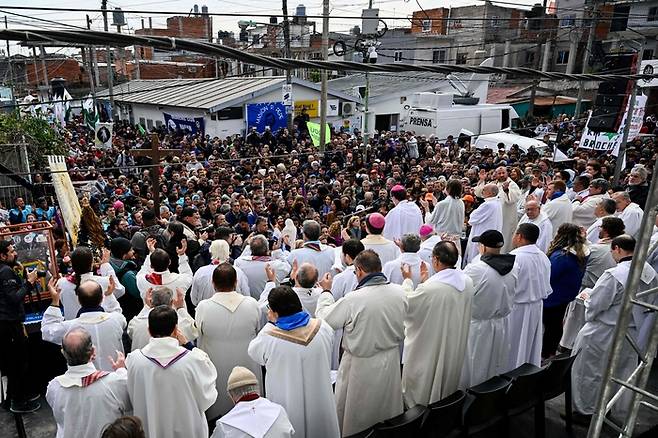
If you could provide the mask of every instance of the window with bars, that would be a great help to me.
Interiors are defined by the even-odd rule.
[[[394,62],[402,62],[403,58],[403,52],[401,51],[395,51],[394,54]]]
[[[440,49],[442,50],[434,50],[432,53],[432,62],[436,64],[444,64],[446,61],[446,50]]]

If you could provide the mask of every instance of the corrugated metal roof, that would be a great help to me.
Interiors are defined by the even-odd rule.
[[[397,93],[407,94],[415,92],[431,91],[432,90],[445,87],[447,83],[444,74],[421,72],[408,72],[406,73],[382,73],[370,74],[370,87],[369,98],[375,101],[378,97],[387,96]],[[364,87],[366,82],[364,73],[359,73],[328,81],[329,87],[350,94],[352,93],[355,87]]]
[[[260,94],[268,91],[273,87],[279,87],[285,82],[285,77],[275,76],[273,77],[238,78],[212,79],[174,79],[134,80],[115,86],[113,90],[115,101],[142,104],[194,108],[209,110],[217,110],[227,106],[237,99],[247,99],[253,97],[253,94]],[[103,90],[97,93],[98,98],[109,98],[108,90]]]

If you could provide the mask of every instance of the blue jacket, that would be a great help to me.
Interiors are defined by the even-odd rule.
[[[580,290],[585,270],[585,265],[581,266],[578,262],[577,257],[573,254],[564,250],[555,250],[549,257],[551,265],[551,272],[550,281],[553,292],[544,300],[543,305],[548,308],[568,303],[574,300]]]

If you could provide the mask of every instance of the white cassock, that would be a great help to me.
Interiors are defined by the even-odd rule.
[[[426,406],[453,393],[458,389],[467,347],[472,305],[474,290],[472,280],[461,271],[454,269],[445,269],[438,272],[413,291],[411,279],[405,280],[403,286],[406,292],[409,306],[405,319],[404,364],[402,375],[402,384],[405,403],[409,408],[419,405]]]
[[[418,234],[421,226],[423,225],[423,217],[420,208],[413,202],[406,200],[402,200],[392,209],[387,213],[382,236],[390,240],[395,240],[399,239],[405,234]]]
[[[261,311],[259,305],[253,298],[242,295],[236,292],[218,292],[208,299],[201,301],[196,309],[195,319],[199,334],[197,343],[198,347],[207,353],[215,367],[217,372],[216,385],[218,396],[216,401],[206,414],[208,419],[213,419],[225,414],[233,407],[233,403],[226,390],[229,375],[235,366],[243,366],[251,370],[257,377],[262,388],[262,374],[261,367],[248,356],[247,351],[250,342],[256,337],[261,325]]]
[[[643,210],[635,203],[631,203],[621,212],[619,212],[615,215],[619,218],[624,222],[625,228],[625,234],[632,235],[635,239],[639,239],[638,238],[641,222],[643,215]]]
[[[149,314],[152,309],[145,304],[139,314],[132,318],[127,327],[127,333],[131,340],[131,352],[145,347],[149,343],[151,336],[148,330],[148,318]],[[185,337],[190,341],[195,340],[198,336],[198,331],[193,318],[189,314],[185,307],[176,310],[178,317],[178,328]]]
[[[63,338],[68,331],[75,327],[82,327],[90,333],[93,345],[96,349],[96,356],[93,362],[97,369],[105,371],[113,371],[109,356],[116,359],[116,351],[123,352],[122,334],[126,326],[126,319],[121,313],[121,308],[114,295],[108,295],[103,303],[107,312],[98,311],[81,313],[80,317],[70,320],[64,320],[61,310],[57,307],[49,306],[44,313],[41,327],[42,339],[46,341],[61,345]]]
[[[506,255],[489,255],[481,256],[479,260],[470,264],[465,268],[464,273],[472,279],[475,291],[473,299],[472,310],[467,350],[462,373],[460,388],[465,389],[479,384],[493,377],[509,371],[509,358],[510,342],[509,315],[514,303],[514,296],[518,274],[514,268],[515,255]]]
[[[586,233],[586,237],[589,242],[596,245],[599,241],[599,234],[603,219],[609,217],[616,217],[613,215],[608,215],[603,217],[598,218],[593,224],[588,227]]]
[[[465,210],[464,204],[461,199],[448,196],[440,202],[438,202],[431,214],[426,214],[426,222],[432,224],[436,233],[440,235],[444,233],[455,235],[461,235],[464,228]],[[415,234],[419,233],[416,230]]]
[[[646,262],[656,270],[658,270],[658,227],[654,226],[653,233],[651,237]]]
[[[509,316],[510,320],[511,346],[509,358],[509,371],[525,363],[530,363],[537,366],[541,366],[541,354],[543,334],[542,329],[543,300],[553,292],[550,283],[551,264],[547,256],[535,245],[526,245],[515,249],[510,253],[516,256],[515,263],[518,276],[514,299],[514,305]]]
[[[190,299],[193,305],[197,306],[200,301],[211,298],[216,293],[212,281],[212,276],[214,271],[218,265],[214,264],[210,265],[201,267],[194,274],[192,286],[190,294]],[[246,296],[250,296],[249,283],[246,275],[240,268],[234,267],[236,271],[237,279],[236,291],[241,294]]]
[[[66,320],[71,320],[77,318],[77,313],[80,309],[80,305],[75,291],[76,287],[73,276],[65,277],[58,280],[57,285],[61,290],[60,300],[63,308],[63,313]],[[109,263],[105,263],[100,266],[99,271],[100,276],[95,275],[90,272],[81,275],[80,284],[86,281],[91,280],[99,284],[103,291],[104,299],[109,283],[109,276],[114,277],[115,288],[113,294],[116,299],[121,298],[125,293],[125,288],[116,276],[115,271]]]
[[[432,275],[435,273],[432,262],[432,256],[433,250],[436,244],[442,241],[440,235],[433,235],[422,242],[420,248],[418,252],[418,256],[426,263],[427,263],[429,274]],[[458,262],[458,266],[462,266],[460,262]]]
[[[594,414],[604,371],[608,364],[610,350],[621,307],[621,302],[629,274],[631,261],[622,261],[615,267],[606,270],[596,283],[585,303],[585,324],[578,334],[573,349],[573,354],[579,352],[574,362],[571,376],[574,408],[578,412],[585,414]],[[653,325],[654,317],[647,317],[644,309],[634,305],[628,332],[641,348],[645,345],[648,326]],[[626,380],[637,366],[638,360],[637,355],[629,343],[624,340],[620,354],[621,360],[618,372],[614,377]],[[652,267],[645,263],[641,277],[638,292],[658,286],[658,279]],[[623,414],[628,402],[628,391],[624,399],[613,406],[613,414]],[[650,303],[656,299],[650,296]]]
[[[548,201],[541,207],[541,212],[545,214],[550,219],[553,230],[553,238],[555,235],[559,227],[563,224],[572,222],[573,213],[573,209],[571,201],[566,193],[556,198]]]
[[[308,241],[304,247],[296,249],[290,252],[287,260],[291,267],[296,260],[299,267],[304,263],[309,263],[315,266],[318,271],[319,278],[323,277],[325,273],[333,273],[332,269],[335,259],[334,248],[326,245],[320,244],[318,250],[310,246]]]
[[[236,259],[234,265],[242,270],[245,274],[248,280],[248,285],[251,297],[258,300],[267,282],[267,275],[265,269],[265,265],[269,263],[276,275],[277,283],[282,282],[290,273],[291,267],[286,261],[274,259],[269,256],[241,256]]]
[[[581,201],[573,201],[572,205],[573,211],[572,222],[579,226],[583,227],[586,229],[596,221],[596,217],[594,212],[598,204],[602,199],[609,198],[608,193],[605,194],[589,195]]]
[[[495,196],[490,198],[486,198],[484,203],[471,212],[469,222],[471,229],[465,255],[465,262],[468,263],[474,259],[478,254],[478,244],[472,241],[473,237],[479,236],[484,232],[488,230],[495,230],[503,232],[503,213],[501,201]],[[506,244],[508,237],[503,233]]]
[[[335,438],[340,436],[336,406],[330,378],[330,367],[332,344],[334,333],[329,324],[317,319],[311,319],[307,325],[289,331],[280,329],[271,323],[267,324],[249,344],[248,353],[253,360],[266,367],[265,390],[268,398],[273,402],[283,406],[295,431],[295,437],[310,438],[320,437]]]
[[[541,213],[535,219],[531,219],[525,214],[519,221],[519,225],[523,223],[531,223],[535,225],[539,228],[539,236],[536,244],[542,251],[546,253],[554,234],[551,221],[543,212],[539,212]]]
[[[391,418],[403,412],[403,403],[400,370],[400,345],[404,338],[404,319],[407,308],[407,300],[403,289],[400,285],[388,284],[384,276],[380,275],[372,278],[359,288],[335,302],[331,293],[322,293],[318,302],[317,315],[335,329],[343,328],[342,348],[344,352],[339,366],[335,392],[338,415],[343,436],[348,436],[364,430],[380,421]]]
[[[383,266],[388,262],[397,258],[401,252],[398,246],[392,241],[385,238],[381,235],[375,235],[371,234],[362,239],[361,241],[366,249],[370,249],[377,253]]]
[[[128,389],[135,415],[141,419],[147,438],[208,437],[208,427],[205,412],[217,399],[217,391],[215,386],[216,372],[215,367],[206,353],[198,348],[188,350],[180,346],[177,339],[169,337],[151,339],[148,345],[140,350],[131,352],[126,359],[126,367],[128,371]]]
[[[416,288],[420,283],[420,271],[421,263],[423,262],[418,255],[418,253],[404,252],[396,259],[385,264],[382,271],[387,278],[392,283],[402,285],[404,279],[401,272],[401,267],[404,263],[410,266],[412,275],[413,288]]]
[[[167,287],[175,294],[177,289],[183,290],[186,294],[193,281],[193,274],[189,264],[188,258],[185,254],[179,257],[179,273],[173,273],[168,270],[161,272],[152,271],[150,263],[150,256],[147,256],[142,267],[136,276],[137,286],[140,292],[142,299],[144,299],[149,289],[160,285]]]
[[[322,290],[321,288],[312,288],[292,287],[293,291],[297,294],[301,302],[303,310],[309,313],[314,319],[318,300]],[[276,287],[275,282],[267,282],[258,302],[262,310],[267,305],[269,294],[272,289]]]
[[[291,438],[295,432],[283,407],[262,397],[260,397],[254,400],[238,402],[228,413],[218,420],[211,438]]]
[[[355,267],[352,265],[345,268],[345,270],[337,274],[333,278],[331,290],[333,296],[336,301],[355,290],[358,284],[358,281],[355,274]],[[332,370],[337,370],[339,366],[340,353],[343,331],[342,327],[335,330],[332,357]]]
[[[589,245],[590,252],[588,257],[585,271],[581,285],[581,290],[588,288],[593,288],[597,281],[603,274],[607,270],[617,265],[611,253],[610,239],[605,239],[596,244]],[[565,315],[563,329],[563,334],[560,342],[560,346],[572,350],[577,335],[585,323],[585,308],[581,299],[576,299],[569,303]]]
[[[522,192],[516,183],[509,177],[506,182],[509,183],[507,193],[503,189],[503,182],[495,181],[499,191],[497,198],[500,200],[502,212],[502,229],[490,227],[486,229],[496,229],[502,233],[504,238],[504,245],[500,252],[506,253],[512,249],[512,237],[516,230],[518,222],[517,205],[522,196]],[[482,197],[482,191],[485,184],[479,183],[476,187],[475,192],[478,197]],[[480,235],[471,233],[472,236]]]
[[[121,416],[129,415],[132,408],[127,389],[127,373],[125,368],[120,368],[115,372],[99,372],[90,361],[85,365],[69,366],[66,373],[51,380],[47,387],[46,400],[51,407],[57,424],[57,438],[80,437],[100,437],[105,427]]]

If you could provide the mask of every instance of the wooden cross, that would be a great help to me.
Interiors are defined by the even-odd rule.
[[[133,156],[138,157],[143,156],[150,157],[154,166],[150,168],[152,191],[152,196],[154,203],[154,212],[157,218],[160,218],[159,191],[159,171],[160,169],[159,164],[162,157],[171,154],[178,154],[182,151],[179,149],[160,149],[160,144],[158,135],[155,133],[151,133],[151,149],[132,149],[130,152]]]

